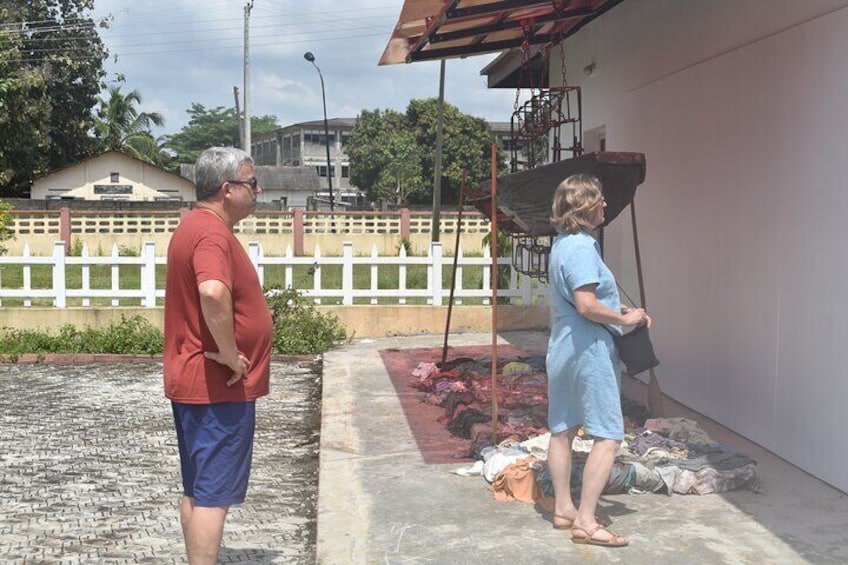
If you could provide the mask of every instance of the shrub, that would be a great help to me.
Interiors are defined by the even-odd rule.
[[[158,354],[162,352],[163,344],[163,336],[161,331],[145,318],[139,315],[128,317],[122,315],[120,321],[113,321],[106,328],[98,329],[87,327],[79,329],[70,324],[62,325],[56,335],[41,331],[4,328],[0,337],[0,354],[13,356],[28,353],[102,353],[125,354]]]
[[[163,335],[159,328],[140,315],[129,317],[122,315],[120,321],[114,321],[104,328],[96,329],[89,327],[79,329],[70,324],[65,324],[54,334],[42,331],[0,328],[0,355],[16,357],[22,354],[75,353],[147,354],[152,355],[163,353]],[[271,309],[274,328],[272,340],[272,352],[283,354],[312,354],[325,352],[335,344],[348,339],[347,332],[336,316],[317,312],[313,304],[291,289],[270,292],[267,299]]]
[[[411,241],[406,238],[402,238],[398,246],[398,255],[401,247],[405,250],[407,256],[413,256],[414,252]]]
[[[283,354],[301,354],[324,353],[336,344],[349,339],[346,330],[335,315],[318,312],[313,304],[294,289],[285,289],[273,288],[267,290],[266,295],[272,315],[273,327],[272,352]]]
[[[73,238],[70,251],[70,255],[76,257],[81,257],[84,245],[83,241],[79,238]]]

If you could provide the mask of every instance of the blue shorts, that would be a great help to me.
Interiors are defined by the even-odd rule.
[[[203,507],[223,507],[244,502],[251,466],[255,425],[255,402],[230,402],[202,405],[172,402],[172,406],[179,451],[184,496],[193,498],[195,505]]]

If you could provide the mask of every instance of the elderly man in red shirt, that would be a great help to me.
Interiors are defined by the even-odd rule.
[[[168,250],[165,306],[164,395],[171,400],[179,450],[183,488],[180,504],[180,516],[189,564],[214,564],[217,560],[229,505],[243,503],[250,473],[255,425],[255,400],[269,393],[270,351],[272,332],[271,316],[255,269],[233,231],[234,225],[253,211],[260,189],[251,157],[240,149],[215,147],[202,152],[195,165],[196,207],[183,219],[171,238]]]

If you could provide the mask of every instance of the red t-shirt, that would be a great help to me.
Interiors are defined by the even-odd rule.
[[[166,291],[164,314],[164,387],[166,397],[179,403],[198,404],[253,400],[269,393],[270,351],[272,332],[271,315],[255,269],[242,245],[219,217],[208,210],[195,209],[186,216],[172,235],[168,249]],[[238,350],[251,361],[246,376],[230,387],[225,383],[232,375],[232,369],[204,357],[204,351],[219,351],[202,315],[198,285],[207,280],[218,280],[228,287],[232,296],[235,336]]]

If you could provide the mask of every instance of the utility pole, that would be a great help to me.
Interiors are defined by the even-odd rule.
[[[242,150],[244,146],[244,136],[243,123],[242,116],[240,110],[240,104],[238,87],[234,85],[233,89],[235,105],[235,111],[237,122],[237,131],[239,147]]]
[[[251,99],[250,84],[250,70],[249,66],[250,60],[249,33],[249,20],[254,1],[250,0],[244,7],[244,110],[243,127],[244,131],[243,150],[251,155],[251,124],[250,103]]]
[[[442,58],[440,68],[439,98],[438,101],[438,115],[434,167],[433,206],[431,229],[431,242],[440,242],[440,221],[441,203],[442,165],[443,132],[444,110],[445,67],[445,60]]]

